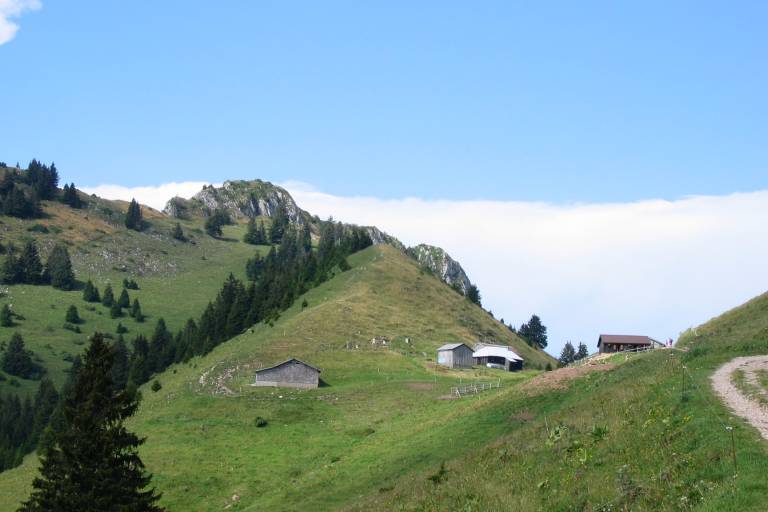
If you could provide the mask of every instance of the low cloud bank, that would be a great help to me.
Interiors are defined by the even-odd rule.
[[[418,198],[384,199],[363,196],[345,197],[320,192],[306,183],[283,182],[301,207],[320,216],[359,224],[376,225],[410,245],[423,242],[443,247],[463,265],[472,280],[479,286],[486,307],[516,326],[536,312],[549,328],[551,353],[558,354],[566,340],[586,342],[593,351],[599,333],[646,334],[661,340],[677,336],[680,332],[765,291],[768,284],[768,191],[716,196],[691,197],[673,201],[657,200],[622,203],[560,205],[525,202],[428,200]],[[172,195],[191,196],[203,187],[201,181],[132,188],[104,185],[86,190],[108,198],[132,198],[160,209]]]

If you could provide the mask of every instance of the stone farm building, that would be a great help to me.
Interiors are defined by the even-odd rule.
[[[437,364],[450,368],[471,368],[473,364],[473,349],[464,343],[452,343],[450,344],[445,344],[437,349]]]
[[[663,344],[647,336],[631,335],[609,335],[603,334],[599,336],[597,345],[600,353],[611,353],[641,349],[663,347]]]
[[[517,354],[508,346],[479,343],[476,347],[473,356],[475,363],[479,365],[495,364],[502,365],[506,371],[513,371],[522,370],[524,359]]]
[[[317,388],[319,385],[319,377],[321,370],[299,360],[293,358],[271,367],[260,369],[255,372],[255,380],[252,386],[269,387],[286,387],[306,389]]]

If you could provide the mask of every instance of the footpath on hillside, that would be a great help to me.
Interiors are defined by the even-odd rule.
[[[736,414],[746,420],[759,431],[763,438],[768,440],[768,407],[761,403],[759,394],[764,400],[768,399],[768,392],[760,383],[758,373],[768,371],[768,354],[759,356],[738,357],[720,367],[711,377],[713,388],[729,408]],[[738,370],[744,371],[744,383],[757,391],[749,395],[737,387],[733,380],[733,373]]]

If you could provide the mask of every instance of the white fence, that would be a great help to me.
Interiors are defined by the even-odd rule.
[[[451,387],[451,394],[460,398],[467,395],[476,394],[487,390],[500,388],[500,379],[495,382],[480,382],[459,386]]]

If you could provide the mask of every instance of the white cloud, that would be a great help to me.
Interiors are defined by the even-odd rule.
[[[100,197],[107,199],[120,199],[130,201],[133,197],[140,203],[159,210],[163,209],[167,201],[171,198],[177,196],[188,198],[201,190],[204,185],[210,185],[206,182],[172,182],[155,186],[126,187],[118,185],[104,184],[92,187],[80,187],[81,190],[89,194],[95,194]]]
[[[653,200],[626,203],[556,205],[544,203],[489,201],[454,201],[411,198],[388,200],[371,197],[342,197],[323,193],[304,183],[290,182],[281,184],[290,191],[301,207],[324,218],[332,215],[336,220],[377,226],[411,245],[422,242],[441,246],[462,263],[471,279],[479,286],[486,306],[516,326],[536,312],[550,329],[550,353],[557,353],[566,340],[585,341],[593,351],[599,333],[647,334],[658,339],[675,338],[678,333],[765,291],[768,283],[768,236],[768,191],[718,196],[691,197],[673,201]],[[143,203],[161,206],[172,195],[188,196],[200,189],[203,183],[180,183],[133,189],[103,186],[97,189],[125,199],[135,197]]]
[[[22,14],[28,11],[37,10],[43,6],[39,0],[0,0],[0,45],[8,42],[14,38],[19,28],[17,24],[10,20],[14,18],[18,18]]]

